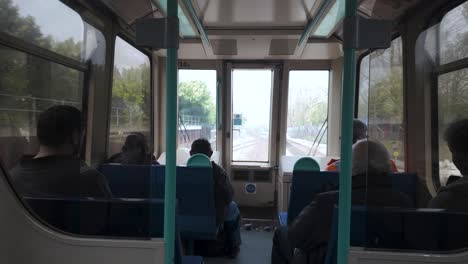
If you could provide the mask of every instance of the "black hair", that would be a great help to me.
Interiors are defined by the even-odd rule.
[[[353,144],[362,139],[366,138],[367,136],[367,125],[363,122],[357,119],[354,119],[353,122]]]
[[[149,149],[146,138],[142,133],[136,132],[128,135],[122,148],[122,153],[118,159],[118,163],[127,164],[134,164],[134,165],[150,163],[152,156],[149,152]]]
[[[190,151],[192,155],[195,154],[203,154],[208,156],[209,158],[212,154],[212,150],[210,142],[206,139],[205,138],[201,138],[194,141],[193,142],[191,146],[191,151]]]
[[[447,142],[449,149],[453,153],[468,155],[468,119],[463,119],[454,122],[450,124],[445,133],[444,137]]]
[[[83,126],[81,111],[74,107],[65,105],[58,105],[50,108],[40,114],[37,125],[37,134],[40,144],[49,147],[58,147],[71,142],[72,137],[74,132],[80,133],[82,132]]]

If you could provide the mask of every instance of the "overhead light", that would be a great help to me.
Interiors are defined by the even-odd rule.
[[[179,6],[178,10],[179,26],[179,33],[180,33],[182,37],[186,37],[190,38],[197,37],[197,35],[195,31],[184,12],[180,5]],[[165,0],[161,0],[163,1],[157,1],[161,9],[167,14],[167,1]]]

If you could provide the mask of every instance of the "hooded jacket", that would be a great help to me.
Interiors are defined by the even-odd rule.
[[[439,208],[448,210],[459,211],[468,211],[468,177],[463,177],[455,181],[444,187],[441,187],[438,193],[429,203],[428,207],[433,208]]]

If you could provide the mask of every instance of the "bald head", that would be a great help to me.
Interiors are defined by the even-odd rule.
[[[375,174],[386,174],[392,172],[392,167],[390,161],[390,156],[387,150],[384,145],[378,142],[370,140],[361,140],[356,143],[353,147],[353,175],[366,174],[372,175]]]

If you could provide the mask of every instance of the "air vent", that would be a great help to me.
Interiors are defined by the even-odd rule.
[[[293,55],[295,51],[296,46],[299,40],[295,39],[274,39],[270,41],[269,55]]]
[[[213,52],[216,55],[236,55],[238,54],[237,49],[237,40],[233,39],[216,39],[214,40],[210,40],[211,44],[212,44]]]
[[[257,170],[255,171],[254,172],[254,181],[257,182],[271,182],[271,175],[270,170]]]
[[[235,169],[234,171],[233,169],[233,180],[236,181],[249,181],[249,177],[250,173],[249,170],[239,170]]]

